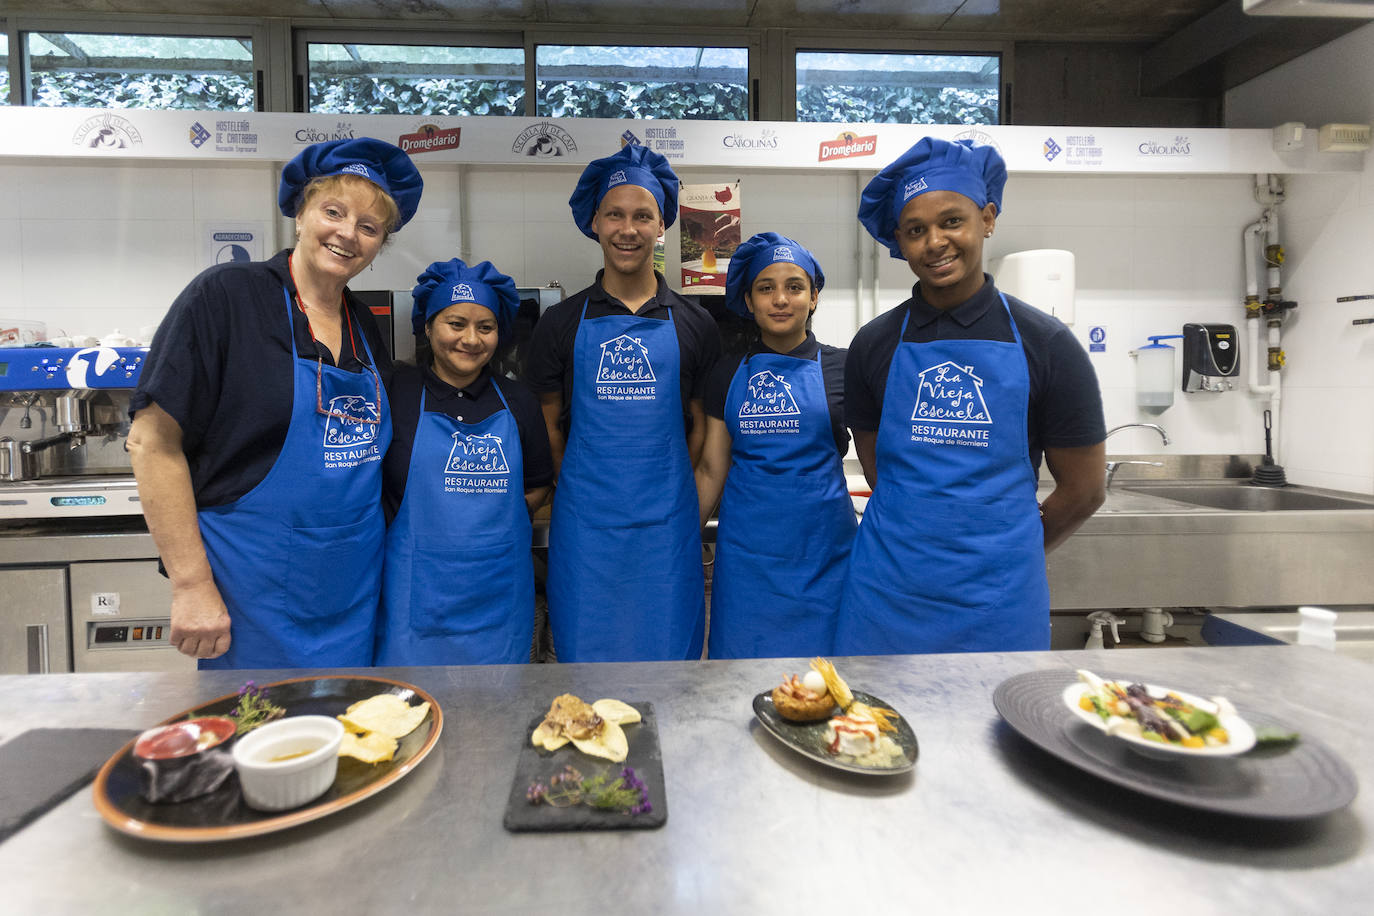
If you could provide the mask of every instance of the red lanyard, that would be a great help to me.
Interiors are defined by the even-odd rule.
[[[292,260],[293,255],[288,255],[288,272],[292,280],[293,292],[293,297],[299,309],[307,318],[307,328],[313,342],[318,343],[308,318],[308,314],[300,297],[294,276]],[[351,315],[347,307],[345,299],[341,293],[341,310],[346,318],[349,344],[355,361],[359,361],[351,321]]]

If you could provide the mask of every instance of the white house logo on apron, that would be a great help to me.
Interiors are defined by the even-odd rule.
[[[983,380],[974,373],[972,366],[959,366],[949,360],[920,372],[917,398],[912,415],[911,441],[935,444],[988,447],[992,420],[982,393]]]
[[[375,442],[379,428],[379,424],[350,422],[341,419],[339,415],[379,419],[378,406],[362,395],[340,395],[330,399],[327,408],[330,414],[325,425],[324,440],[325,468],[352,467],[370,461],[380,460],[381,456]]]
[[[740,431],[747,434],[759,434],[775,432],[800,433],[800,412],[791,393],[791,385],[781,376],[768,369],[750,376],[747,387],[748,392],[739,409],[738,416]]]
[[[656,396],[656,379],[646,348],[639,339],[623,334],[601,344],[601,354],[595,378],[598,400],[653,400]]]
[[[452,433],[454,442],[444,469],[445,492],[478,493],[504,493],[508,491],[510,470],[504,451],[502,438],[494,434],[469,435],[457,430]]]

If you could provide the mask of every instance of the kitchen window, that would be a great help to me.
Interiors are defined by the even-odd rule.
[[[143,35],[35,30],[22,33],[27,104],[43,107],[141,108],[249,111],[258,105],[251,37],[222,36]]]
[[[795,54],[796,90],[796,120],[808,122],[868,122],[885,123],[995,125],[1001,121],[1000,88],[1001,60],[998,54],[972,54],[800,51]]]
[[[396,44],[364,44],[346,41],[307,41],[305,45],[307,97],[304,109],[311,112],[351,114],[398,114],[462,116],[521,115],[525,112],[525,53],[523,48]]]
[[[0,32],[0,105],[10,105],[10,86],[8,70],[9,61],[8,44],[8,35]]]
[[[585,46],[539,44],[536,49],[536,115],[550,117],[639,118],[743,120],[749,119],[749,50],[743,47]]]

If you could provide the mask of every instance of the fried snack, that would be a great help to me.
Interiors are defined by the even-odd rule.
[[[773,706],[784,719],[801,722],[814,721],[829,717],[836,704],[834,698],[830,692],[817,693],[806,688],[794,673],[784,679],[783,683],[772,691]]]
[[[370,732],[396,739],[402,738],[419,726],[428,713],[430,703],[424,702],[413,708],[402,698],[394,694],[386,693],[377,695],[350,705],[345,713],[337,717],[349,732]]]
[[[398,745],[397,739],[378,733],[370,732],[361,735],[345,732],[340,747],[339,756],[349,756],[370,764],[392,760]]]
[[[821,675],[825,682],[829,692],[833,697],[836,704],[843,710],[847,711],[854,701],[853,695],[847,684],[838,674],[832,663],[825,659],[820,657],[812,659],[809,666]]]
[[[890,719],[897,717],[896,711],[890,709],[870,706],[861,702],[855,701],[846,712],[851,716],[868,719],[878,726],[879,731],[884,733],[896,731],[896,727]]]
[[[604,699],[590,705],[574,695],[564,694],[554,699],[545,717],[531,734],[532,745],[551,751],[556,750],[570,741],[583,753],[619,762],[624,761],[628,754],[628,740],[620,724],[629,724],[641,721],[640,713],[619,700]]]

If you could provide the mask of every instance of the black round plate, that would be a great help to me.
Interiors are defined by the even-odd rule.
[[[1316,817],[1344,808],[1356,797],[1358,786],[1354,773],[1333,751],[1304,734],[1296,744],[1268,749],[1262,745],[1234,757],[1183,758],[1160,759],[1135,752],[1126,742],[1110,737],[1077,718],[1066,708],[1060,695],[1075,678],[1071,671],[1032,671],[1011,677],[997,686],[992,700],[1000,716],[1023,737],[1059,759],[1117,785],[1162,800],[1217,813],[1275,820],[1292,820]],[[1283,725],[1279,722],[1243,709],[1242,714],[1254,727]],[[1113,675],[1112,680],[1134,680]]]
[[[810,723],[797,723],[784,719],[773,706],[771,691],[757,695],[752,702],[755,715],[765,728],[790,748],[816,761],[834,768],[864,775],[891,775],[908,772],[914,768],[918,753],[917,737],[903,716],[895,719],[896,731],[891,736],[902,751],[902,757],[892,766],[866,766],[832,754],[826,749],[825,732],[828,719]],[[890,704],[867,693],[852,691],[855,699],[870,706],[891,709]]]

